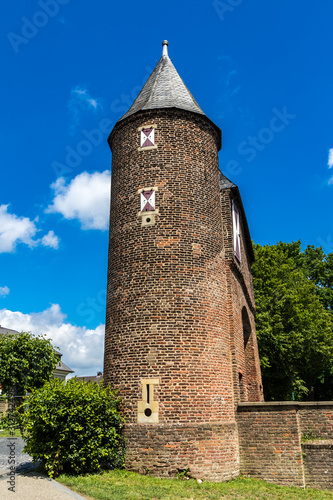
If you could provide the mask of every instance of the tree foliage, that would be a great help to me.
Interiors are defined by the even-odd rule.
[[[303,267],[307,276],[316,286],[316,292],[320,299],[326,310],[333,314],[333,253],[327,254],[326,256],[321,247],[316,248],[311,245],[306,248],[303,255]]]
[[[56,476],[61,472],[78,473],[99,471],[103,466],[112,467],[119,467],[123,465],[124,459],[124,440],[121,434],[123,419],[118,410],[120,400],[110,388],[77,380],[73,378],[66,383],[57,379],[48,382],[41,389],[33,391],[26,402],[23,423],[26,441],[25,452],[29,453],[35,460],[40,460],[49,476]]]
[[[41,386],[52,377],[53,370],[58,362],[58,358],[55,353],[50,340],[41,335],[37,337],[30,333],[26,332],[18,334],[6,334],[0,335],[0,383],[3,393],[8,394],[14,386],[17,395],[24,395],[33,389]]]
[[[256,325],[265,396],[266,400],[317,399],[332,399],[333,361],[332,285],[333,273],[333,254],[325,256],[321,248],[309,247],[302,253],[300,242],[286,243],[281,242],[275,245],[254,246],[256,260],[252,270],[257,310],[256,317]]]

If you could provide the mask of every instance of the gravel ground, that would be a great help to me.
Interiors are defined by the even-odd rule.
[[[25,444],[24,440],[20,437],[0,437],[0,476],[7,474],[10,470],[10,464],[8,463],[10,459],[10,453],[12,453],[12,459],[15,460],[15,464],[17,472],[28,470],[33,468],[32,458],[27,454],[22,452]]]

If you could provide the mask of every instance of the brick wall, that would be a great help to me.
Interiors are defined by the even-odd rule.
[[[333,441],[327,442],[319,442],[308,442],[302,444],[305,479],[306,485],[313,488],[326,489],[333,490]]]
[[[158,427],[151,425],[137,426],[130,425],[126,426],[125,434],[128,439],[128,450],[126,456],[126,467],[137,472],[160,476],[174,475],[179,471],[189,468],[191,477],[220,481],[239,476],[238,451],[233,444],[237,439],[237,430],[234,422],[214,425],[208,424],[195,425],[183,424],[173,425],[163,424]]]
[[[315,402],[311,403],[302,403],[298,411],[299,415],[300,429],[302,436],[306,435],[314,437],[314,441],[307,441],[302,443],[303,458],[305,479],[306,485],[314,488],[329,489],[333,490],[333,402]],[[315,438],[320,438],[316,442]]]
[[[238,447],[235,421],[232,377],[227,282],[222,235],[222,220],[219,181],[218,150],[220,138],[215,127],[204,117],[179,110],[155,110],[138,113],[117,124],[110,137],[112,152],[112,179],[104,375],[106,382],[119,389],[129,436],[128,465],[138,463],[138,456],[144,456],[147,463],[157,463],[165,449],[170,451],[170,470],[174,470],[177,456],[172,448],[164,448],[174,443],[174,436],[170,437],[168,425],[178,429],[180,425],[211,426],[214,438],[202,438],[192,430],[183,432],[181,448],[187,462],[194,464],[202,458],[202,474],[214,477],[233,477],[238,469]],[[154,398],[158,403],[158,423],[147,435],[146,424],[137,424],[137,406],[142,397],[141,379],[158,379],[159,383],[154,386]],[[137,214],[140,209],[138,190],[156,185],[156,207],[159,211],[155,225],[143,227]],[[139,127],[155,124],[156,149],[139,151]],[[218,430],[222,423],[235,428],[232,433]],[[161,447],[157,438],[151,439],[154,434],[166,444]],[[212,462],[211,451],[214,447],[216,461]],[[224,457],[230,452],[233,458],[226,462]]]
[[[333,438],[333,402],[314,402],[310,403],[302,403],[299,409],[300,426],[302,435],[311,433],[314,436],[320,438]]]
[[[293,407],[286,405],[273,405],[266,403],[258,405],[243,404],[238,407],[238,423],[240,450],[240,470],[247,475],[283,485],[289,485],[304,486],[302,463],[302,457],[301,442],[297,412]]]
[[[332,488],[333,466],[333,441],[301,442],[302,436],[312,430],[313,435],[333,440],[332,422],[333,414],[333,402],[311,403],[277,402],[275,403],[241,403],[238,408],[237,418],[240,448],[240,469],[242,473],[250,476],[264,479],[277,484],[302,486],[306,485],[318,488]]]

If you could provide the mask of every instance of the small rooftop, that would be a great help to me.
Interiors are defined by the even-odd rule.
[[[87,382],[92,382],[90,383],[96,382],[100,384],[102,382],[103,378],[102,372],[99,372],[98,371],[97,376],[80,376],[76,377],[77,380]]]
[[[63,357],[62,353],[61,353],[55,349],[54,350],[55,354],[59,357],[59,361],[54,370],[56,371],[54,372],[65,372],[66,374],[69,373],[74,373],[74,370],[73,370],[64,363],[61,358]]]
[[[73,373],[75,372],[70,368],[64,363],[63,363],[61,359],[62,357],[62,353],[55,349],[53,349],[55,353],[59,358],[59,361],[55,369],[56,372],[60,372]],[[21,333],[13,329],[5,328],[0,325],[0,335],[10,334],[11,335],[18,335]]]
[[[0,334],[19,334],[19,332],[15,330],[7,328],[5,328],[0,325]]]
[[[220,189],[234,188],[237,187],[232,181],[230,181],[220,170],[219,175]]]

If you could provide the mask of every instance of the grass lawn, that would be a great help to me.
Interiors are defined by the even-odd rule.
[[[203,499],[207,500],[220,499],[249,499],[253,500],[262,499],[321,499],[333,499],[333,492],[310,489],[303,490],[298,488],[277,486],[260,480],[241,478],[223,483],[204,482],[200,484],[194,480],[164,479],[156,478],[122,470],[108,471],[100,475],[96,474],[80,476],[61,475],[57,480],[78,493],[95,500],[169,500],[186,499],[190,500]]]
[[[22,437],[20,430],[11,431],[11,432],[8,430],[0,430],[0,438],[15,437]]]

